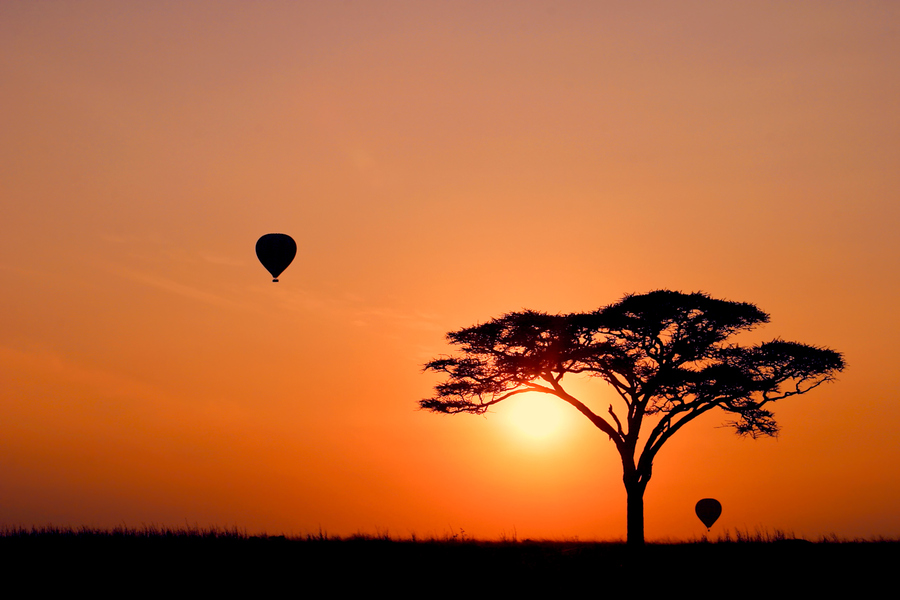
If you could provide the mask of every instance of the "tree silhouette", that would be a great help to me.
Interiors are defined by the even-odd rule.
[[[572,405],[612,440],[621,458],[627,498],[627,542],[639,546],[644,542],[643,494],[652,475],[652,463],[662,446],[686,424],[717,406],[735,418],[728,422],[741,436],[775,436],[779,430],[768,405],[785,397],[802,394],[832,379],[845,366],[841,354],[833,350],[778,340],[745,347],[726,341],[734,335],[768,322],[769,316],[752,304],[714,299],[705,294],[660,290],[641,295],[628,295],[619,302],[590,313],[553,315],[532,311],[510,313],[485,323],[446,334],[449,342],[459,346],[460,354],[429,361],[424,370],[446,373],[447,379],[435,387],[436,396],[420,401],[421,408],[440,413],[483,413],[495,404],[521,393],[536,392],[552,395]],[[565,390],[562,379],[569,374],[598,377],[614,389],[622,401],[601,414]]]

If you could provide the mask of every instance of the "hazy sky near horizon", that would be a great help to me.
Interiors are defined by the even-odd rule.
[[[659,455],[645,500],[647,539],[686,538],[704,533],[692,509],[698,498],[717,497],[725,507],[718,528],[781,529],[800,535],[900,536],[898,269],[900,263],[900,6],[892,2],[521,2],[0,2],[0,409],[0,525],[211,524],[286,533],[379,531],[440,535],[460,529],[477,536],[616,538],[625,534],[625,497],[617,455],[609,440],[571,409],[541,438],[519,430],[513,401],[485,417],[433,415],[415,410],[437,381],[421,364],[449,350],[443,334],[523,307],[554,313],[596,309],[631,293],[667,288],[756,303],[773,318],[756,336],[827,346],[844,353],[848,366],[837,382],[775,406],[782,433],[778,439],[739,439],[714,412],[679,433]],[[288,232],[300,248],[294,263],[275,285],[253,255],[256,238],[267,232]],[[582,385],[587,403],[603,407],[610,391]]]

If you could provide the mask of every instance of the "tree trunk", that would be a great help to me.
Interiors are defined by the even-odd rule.
[[[627,495],[627,545],[635,547],[643,546],[644,542],[644,525],[643,494],[646,486],[640,482],[626,482],[625,486]]]

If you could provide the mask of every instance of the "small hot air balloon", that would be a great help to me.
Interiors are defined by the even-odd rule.
[[[279,233],[271,233],[262,236],[256,243],[256,252],[259,260],[262,264],[273,276],[273,282],[278,282],[278,276],[289,266],[296,255],[297,246],[294,240],[288,235]]]
[[[720,516],[722,511],[722,506],[718,500],[710,498],[705,498],[698,501],[695,508],[695,511],[700,520],[707,526],[708,531]]]

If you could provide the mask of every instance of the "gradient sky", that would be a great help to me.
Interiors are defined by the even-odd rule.
[[[608,439],[568,406],[555,430],[535,438],[514,424],[525,408],[506,402],[486,417],[434,415],[416,410],[438,378],[421,372],[422,363],[449,350],[443,334],[524,307],[553,313],[595,309],[631,294],[666,288],[755,303],[773,317],[757,339],[782,338],[841,350],[849,364],[837,382],[774,406],[783,433],[776,439],[740,439],[712,412],[678,434],[659,455],[645,499],[647,539],[687,539],[705,532],[692,511],[698,498],[717,497],[725,509],[716,528],[849,537],[900,536],[900,319],[896,317],[900,245],[900,5],[894,2],[478,2],[2,2],[0,13],[0,525],[214,525],[280,533],[450,535],[615,539],[625,535],[625,497],[617,455]],[[288,232],[298,241],[298,258],[275,285],[253,255],[255,240],[267,232]],[[581,384],[586,402],[603,407],[610,390]]]

